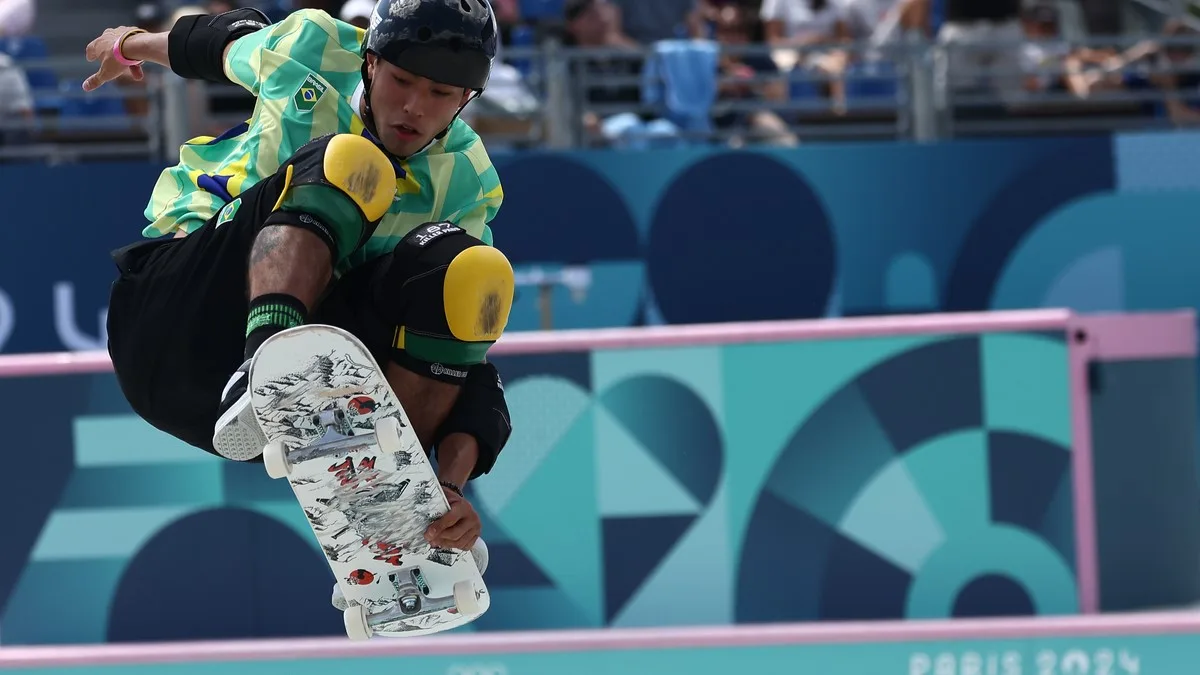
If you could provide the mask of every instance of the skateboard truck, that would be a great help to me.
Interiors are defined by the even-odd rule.
[[[404,613],[410,615],[419,613],[422,608],[422,599],[429,596],[430,590],[419,568],[412,568],[410,572],[411,581],[404,583],[399,582],[395,575],[390,575],[392,581],[396,588],[398,605]]]
[[[439,611],[457,606],[454,597],[450,596],[442,598],[430,598],[430,590],[423,577],[419,568],[413,568],[410,572],[411,580],[404,583],[398,582],[393,574],[392,578],[397,590],[397,606],[402,616],[411,616],[431,611]],[[389,613],[385,611],[380,616],[382,620],[387,620]],[[426,597],[432,602],[429,606],[425,606]]]
[[[430,597],[430,591],[418,567],[410,570],[410,579],[400,582],[395,574],[389,576],[397,592],[396,603],[377,613],[370,613],[366,606],[354,604],[348,606],[344,612],[344,623],[351,640],[364,640],[369,638],[377,627],[382,627],[401,620],[452,610],[464,615],[476,615],[482,612],[473,584],[469,581],[461,581],[455,584],[451,595],[443,597]]]
[[[324,431],[319,439],[307,445],[290,450],[280,441],[274,441],[264,448],[263,456],[268,474],[271,478],[283,478],[289,475],[293,465],[315,459],[338,456],[378,442],[378,430],[369,434],[354,435],[345,411],[337,408],[330,408],[311,415],[310,420],[315,427]]]
[[[344,410],[332,407],[312,415],[311,421],[317,428],[326,430],[320,442],[324,442],[325,437],[331,435],[342,437],[349,437],[354,435],[347,420],[347,416]]]

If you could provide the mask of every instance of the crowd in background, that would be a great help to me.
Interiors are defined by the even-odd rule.
[[[683,138],[690,130],[706,133],[737,130],[729,142],[751,140],[791,146],[801,140],[795,127],[812,109],[832,118],[854,116],[856,101],[896,98],[901,92],[894,48],[916,38],[954,46],[948,78],[954,92],[987,92],[1006,105],[1019,105],[1042,95],[1078,102],[1102,99],[1105,93],[1153,90],[1164,94],[1155,105],[1158,115],[1179,126],[1200,120],[1190,100],[1200,91],[1194,48],[1147,40],[1131,45],[1100,47],[1080,43],[1095,35],[1118,35],[1123,31],[1110,12],[1113,4],[1086,0],[491,0],[499,21],[504,49],[517,50],[553,42],[568,47],[603,49],[603,55],[570,62],[578,97],[585,109],[576,112],[585,137],[613,143],[633,130]],[[48,72],[22,68],[22,59],[50,55],[34,48],[39,0],[0,0],[0,114],[6,120],[28,118],[56,107],[50,85],[63,86]],[[201,12],[221,12],[240,5],[258,7],[276,20],[299,8],[315,8],[364,27],[374,0],[161,0],[140,4],[127,22],[151,30],[165,30],[178,15]],[[499,64],[481,108],[480,126],[503,125],[489,110],[533,109],[539,104],[535,68],[528,59],[508,59]],[[206,106],[216,116],[245,114],[254,103],[236,92],[206,94]],[[679,52],[684,50],[692,70],[710,58],[716,77],[710,82],[689,80]],[[1186,21],[1170,20],[1158,32],[1169,37],[1193,37],[1197,31]],[[645,84],[649,67],[666,80],[675,79],[671,98]],[[122,103],[125,112],[137,115],[146,103],[130,98]],[[19,136],[9,131],[0,140],[17,143]],[[677,108],[663,112],[668,97]],[[127,77],[124,86],[139,86]]]

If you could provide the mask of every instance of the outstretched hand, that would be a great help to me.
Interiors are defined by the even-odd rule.
[[[96,73],[88,77],[83,84],[83,89],[88,92],[95,90],[104,84],[118,78],[127,72],[136,80],[141,81],[144,77],[142,66],[125,66],[116,60],[113,52],[114,46],[125,34],[135,28],[125,26],[106,29],[102,34],[87,45],[85,53],[88,61],[93,62],[99,61],[99,67]]]
[[[464,551],[470,551],[481,533],[481,520],[474,508],[467,500],[451,490],[443,487],[450,509],[447,513],[429,526],[425,536],[430,545],[440,548],[449,548]]]

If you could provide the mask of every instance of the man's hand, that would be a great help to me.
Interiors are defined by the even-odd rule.
[[[106,83],[116,79],[127,72],[136,80],[141,80],[145,77],[141,65],[129,67],[120,64],[116,59],[113,52],[114,46],[121,37],[135,28],[126,26],[106,29],[101,35],[87,45],[85,54],[89,62],[100,62],[98,71],[86,79],[83,84],[83,90],[92,91]],[[123,52],[124,56],[129,57],[129,53]]]
[[[471,550],[481,533],[481,520],[472,505],[464,498],[447,488],[443,487],[450,509],[443,517],[431,524],[426,533],[426,540],[433,546],[441,548],[449,548],[465,551]]]

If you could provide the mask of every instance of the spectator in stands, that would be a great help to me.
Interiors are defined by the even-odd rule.
[[[360,28],[365,29],[369,26],[370,17],[376,3],[375,0],[348,0],[342,7],[338,15],[341,20]]]
[[[23,72],[7,54],[0,53],[0,120],[6,124],[0,128],[0,145],[12,146],[29,142],[33,135],[34,108],[32,95],[27,81]],[[24,122],[29,125],[24,128],[11,128],[7,125],[13,122]]]
[[[631,38],[642,44],[648,44],[662,40],[685,38],[688,34],[688,25],[690,16],[697,8],[698,0],[611,0],[619,10],[619,21]]]
[[[841,29],[843,35],[855,40],[864,40],[875,34],[891,15],[900,11],[901,2],[897,0],[841,0],[841,15],[840,19],[843,25]]]
[[[1050,2],[1038,2],[1027,6],[1021,12],[1022,28],[1027,41],[1021,48],[1019,57],[1024,89],[1031,93],[1049,93],[1070,92],[1082,99],[1101,86],[1106,76],[1101,69],[1101,64],[1111,56],[1111,50],[1073,49],[1069,42],[1062,37],[1061,16],[1057,6]],[[1108,83],[1118,89],[1121,85],[1120,78],[1110,78]]]
[[[489,0],[495,14],[500,30],[501,43],[505,45],[512,45],[512,29],[521,22],[519,0]]]
[[[1085,99],[1096,91],[1121,89],[1124,85],[1122,77],[1105,72],[1104,66],[1116,53],[1110,49],[1074,48],[1062,35],[1062,20],[1058,7],[1050,2],[1040,2],[1024,7],[1021,16],[1023,30],[1028,42],[1021,47],[1020,60],[1026,91],[1033,93],[1069,92],[1081,99]]]
[[[1041,92],[1062,91],[1067,89],[1068,79],[1062,72],[1071,53],[1070,45],[1061,38],[1059,12],[1053,4],[1039,3],[1027,7],[1022,11],[1021,20],[1023,31],[1028,42],[1022,46],[1019,57],[1024,79],[1024,88],[1030,92]]]
[[[882,57],[870,52],[871,39],[881,28],[889,17],[889,12],[898,16],[897,0],[838,0],[835,22],[832,29],[835,48],[818,51],[809,58],[807,66],[828,80],[828,94],[833,103],[833,109],[836,114],[847,113],[846,73],[855,64],[870,60],[877,60]]]
[[[716,39],[716,28],[720,13],[726,6],[733,6],[745,11],[758,15],[762,0],[696,0],[695,5],[687,17],[687,27],[689,36],[694,39]],[[761,29],[760,36],[755,42],[763,42],[765,38],[761,37]],[[763,25],[759,19],[758,26]]]
[[[726,52],[721,55],[719,96],[714,117],[714,125],[718,130],[747,129],[750,137],[770,144],[791,146],[797,144],[797,139],[782,118],[772,110],[764,109],[751,112],[735,111],[721,111],[720,101],[774,100],[783,102],[787,97],[786,83],[781,79],[765,82],[751,82],[754,78],[780,74],[777,66],[767,55],[731,54]],[[752,11],[736,3],[726,3],[716,12],[714,31],[716,40],[723,46],[744,46],[761,41],[763,36],[762,23]],[[742,145],[743,139],[735,135],[730,145]]]
[[[1021,52],[1025,37],[1020,22],[1021,0],[944,0],[945,20],[938,34],[938,40],[948,47],[948,63],[943,62],[943,67],[948,67],[950,86],[956,90],[991,90],[1005,103],[1013,103],[1025,98],[1021,70]]]
[[[587,88],[576,98],[592,105],[619,103],[635,107],[641,103],[641,87],[635,83],[609,84],[590,82],[580,85],[581,80],[590,79],[595,80],[614,76],[627,78],[640,75],[642,55],[639,44],[623,32],[618,9],[608,0],[567,0],[564,6],[565,33],[562,44],[569,47],[604,48],[628,51],[630,58],[612,56],[572,61],[572,82]],[[585,111],[583,118],[584,129],[591,135],[601,134],[601,117],[592,111]]]
[[[579,46],[626,48],[636,50],[640,44],[626,33],[621,22],[621,14],[619,8],[610,0],[567,0],[564,4],[564,16],[566,31],[564,43]]]
[[[1024,34],[1028,41],[1021,48],[1020,58],[1025,90],[1032,92],[1048,92],[1068,91],[1082,100],[1096,92],[1124,89],[1125,82],[1121,73],[1111,71],[1123,68],[1117,51],[1111,48],[1073,47],[1063,34],[1062,17],[1057,5],[1047,0],[1027,6],[1022,10],[1021,21]],[[1130,56],[1144,52],[1140,47],[1125,53]]]
[[[27,35],[32,29],[36,13],[36,5],[35,0],[0,0],[0,37],[17,37]]]
[[[1189,96],[1190,102],[1180,97],[1180,92],[1196,94],[1200,83],[1195,50],[1189,45],[1163,45],[1155,40],[1145,40],[1122,52],[1109,48],[1081,48],[1074,50],[1066,60],[1067,80],[1069,88],[1083,99],[1096,92],[1129,89],[1143,91],[1157,89],[1164,93],[1159,112],[1166,115],[1177,126],[1200,124],[1200,112],[1196,111],[1197,96]],[[1170,20],[1164,24],[1163,34],[1170,38],[1196,38],[1196,31],[1180,21]],[[1150,109],[1159,109],[1159,102],[1150,104]]]
[[[852,52],[838,45],[854,38],[847,20],[848,13],[846,0],[763,0],[760,15],[764,22],[766,42],[776,48],[792,48],[797,51],[776,52],[774,58],[783,70],[795,68],[808,77],[814,77],[823,84],[822,92],[832,100],[835,112],[845,112],[845,86],[842,76],[852,60]]]
[[[895,0],[874,26],[870,40],[873,47],[878,47],[899,42],[906,36],[933,37],[934,32],[931,18],[932,6],[931,0]]]
[[[1124,68],[1131,63],[1146,62],[1149,84],[1164,93],[1163,105],[1167,116],[1176,126],[1191,126],[1200,125],[1200,61],[1195,44],[1185,44],[1200,37],[1200,32],[1177,18],[1166,22],[1162,31],[1164,37],[1177,40],[1176,44],[1165,44],[1154,41],[1145,42],[1135,47],[1110,64],[1110,68]],[[1186,42],[1180,45],[1179,40]]]
[[[766,42],[775,47],[806,47],[829,43],[834,39],[836,26],[841,16],[841,12],[833,0],[762,0],[760,16],[764,23]]]

